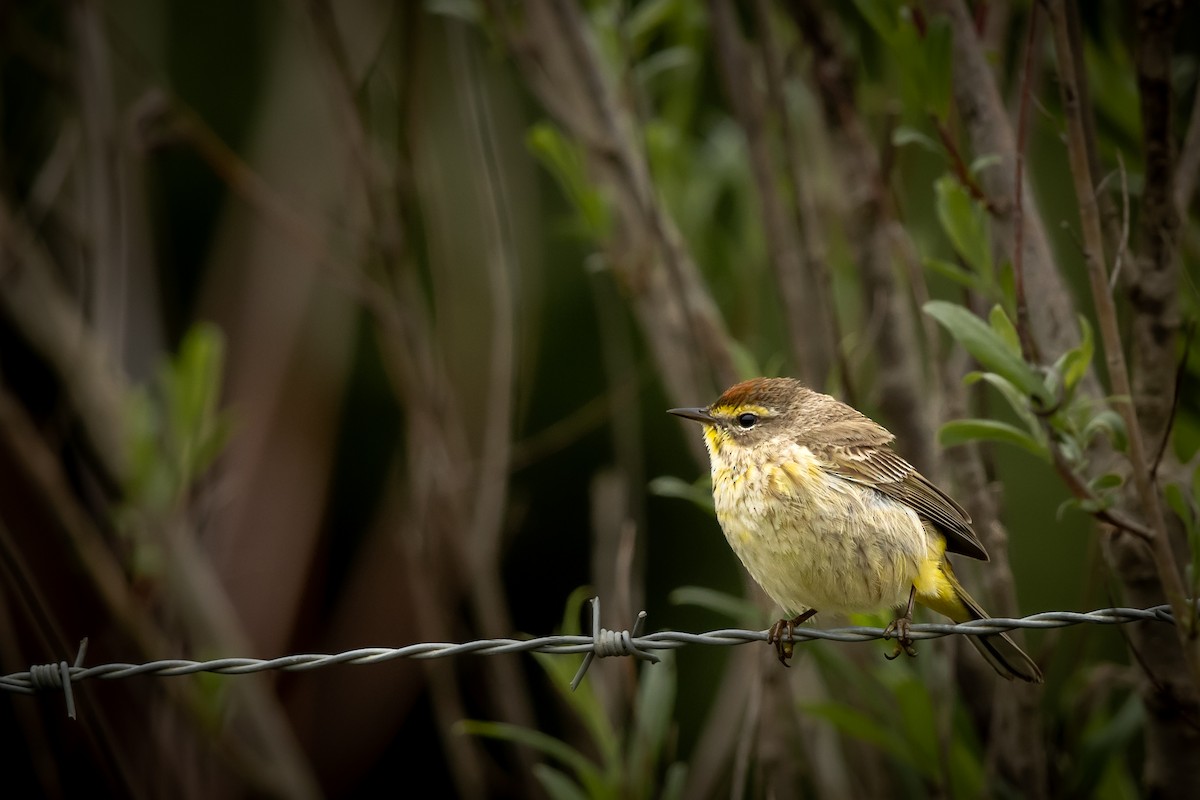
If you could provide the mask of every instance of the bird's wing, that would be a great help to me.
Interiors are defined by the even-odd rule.
[[[892,437],[883,427],[871,426],[877,430],[859,430],[859,434],[868,433],[855,443],[845,442],[833,444],[816,454],[827,466],[830,472],[844,479],[874,488],[882,493],[911,507],[946,536],[948,551],[986,561],[990,558],[972,527],[970,516],[958,503],[933,484],[887,446]]]

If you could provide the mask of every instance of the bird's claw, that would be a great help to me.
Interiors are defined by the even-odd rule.
[[[773,624],[769,630],[767,643],[774,645],[778,659],[786,667],[790,667],[788,660],[793,656],[794,643],[792,639],[795,620],[780,619]],[[783,634],[786,628],[786,636]]]
[[[885,658],[892,660],[898,657],[902,652],[911,657],[915,657],[917,654],[914,643],[909,634],[912,621],[911,616],[905,616],[896,619],[885,628],[883,635],[884,640],[895,638],[897,643],[895,650],[889,655],[885,654]]]
[[[774,645],[779,660],[786,667],[790,667],[788,660],[792,657],[794,648],[793,634],[796,627],[804,623],[817,613],[816,609],[810,609],[791,619],[781,619],[775,622],[768,631],[768,644]]]

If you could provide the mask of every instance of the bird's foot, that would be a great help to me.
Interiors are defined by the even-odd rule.
[[[893,620],[884,631],[883,635],[884,639],[896,638],[897,646],[891,655],[884,656],[890,660],[894,660],[903,652],[910,657],[916,657],[916,651],[910,636],[910,626],[912,626],[914,605],[916,596],[916,589],[915,585],[911,588],[905,611],[902,615]]]
[[[780,619],[771,626],[768,633],[768,644],[775,646],[777,656],[782,664],[786,667],[790,666],[788,660],[792,657],[794,645],[792,638],[795,628],[802,624],[816,614],[816,610],[811,609],[791,619]]]
[[[912,615],[906,615],[896,619],[885,628],[883,636],[886,639],[896,638],[896,649],[889,655],[884,655],[889,661],[898,657],[902,652],[911,657],[915,657],[917,653],[913,641],[910,637],[909,630],[912,623]]]

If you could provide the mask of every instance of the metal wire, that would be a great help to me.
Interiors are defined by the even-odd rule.
[[[307,671],[339,664],[374,664],[402,658],[427,659],[471,654],[484,655],[524,652],[560,654],[583,653],[587,654],[571,686],[576,688],[595,657],[632,656],[653,662],[659,659],[651,651],[675,649],[688,645],[730,646],[768,640],[767,630],[723,629],[700,633],[661,631],[639,636],[646,612],[640,612],[632,631],[609,631],[599,626],[599,598],[592,598],[593,635],[555,635],[526,639],[488,639],[462,643],[419,643],[397,648],[362,648],[334,654],[298,654],[271,659],[233,658],[198,661],[177,659],[153,661],[140,664],[114,663],[84,668],[82,662],[86,649],[85,639],[73,666],[68,667],[65,661],[50,665],[35,665],[28,670],[0,677],[0,690],[28,694],[45,689],[62,689],[66,694],[69,713],[75,715],[70,685],[93,677],[109,680],[143,675],[178,676],[203,672],[232,675],[273,670],[293,672]],[[1060,611],[1040,613],[1021,618],[991,618],[962,623],[927,623],[910,625],[909,636],[914,641],[954,635],[980,636],[1020,629],[1049,629],[1085,624],[1122,624],[1140,621],[1175,623],[1167,604],[1146,609],[1108,608],[1085,613]],[[885,638],[884,629],[871,627],[846,627],[826,630],[804,626],[795,628],[792,638],[796,644],[816,639],[843,642],[861,642]]]

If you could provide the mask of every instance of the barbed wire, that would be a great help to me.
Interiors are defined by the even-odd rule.
[[[586,655],[570,687],[575,690],[596,657],[630,656],[657,663],[656,650],[671,650],[690,645],[729,646],[768,641],[768,632],[729,628],[700,633],[662,631],[641,635],[647,612],[639,612],[632,630],[605,630],[600,624],[600,600],[591,598],[593,635],[552,635],[526,639],[485,639],[462,643],[428,642],[395,648],[367,647],[331,654],[300,654],[267,659],[231,657],[201,661],[178,659],[157,660],[140,664],[113,663],[83,668],[88,640],[83,640],[72,667],[65,660],[0,677],[0,690],[26,694],[49,689],[65,691],[68,715],[75,718],[72,685],[88,679],[119,679],[142,675],[166,677],[205,673],[236,675],[273,670],[301,672],[342,664],[375,664],[402,658],[426,659],[466,655],[491,655],[526,652]],[[909,638],[915,641],[955,635],[981,636],[1019,629],[1049,629],[1085,624],[1113,625],[1141,621],[1175,623],[1168,604],[1145,609],[1115,607],[1086,612],[1051,611],[1018,618],[990,618],[961,623],[923,623],[910,625]],[[794,644],[815,640],[861,642],[888,638],[883,628],[856,626],[828,629],[803,626],[795,628],[791,637]]]

